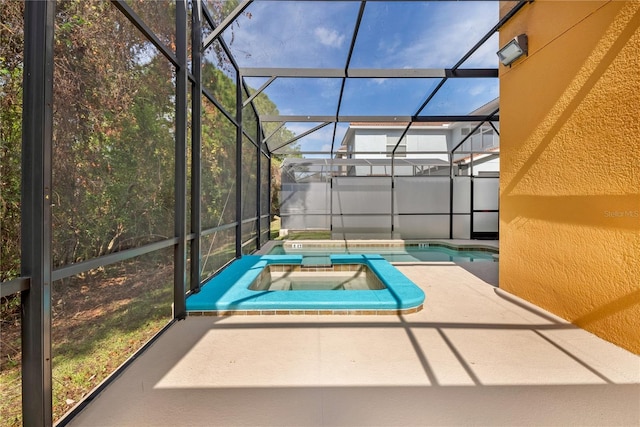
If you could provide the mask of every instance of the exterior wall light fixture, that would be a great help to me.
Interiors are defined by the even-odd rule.
[[[521,57],[528,55],[528,39],[526,34],[520,34],[514,38],[498,51],[497,54],[501,63],[506,66],[511,66],[512,63]]]

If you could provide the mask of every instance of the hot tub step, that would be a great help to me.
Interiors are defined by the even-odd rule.
[[[316,267],[331,267],[332,264],[329,256],[310,256],[304,255],[302,262],[302,266],[307,267],[311,266]]]

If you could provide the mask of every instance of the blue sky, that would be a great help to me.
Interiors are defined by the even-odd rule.
[[[483,2],[393,2],[368,2],[365,11],[350,65],[351,68],[450,68],[497,22],[499,3],[495,1]],[[344,68],[359,8],[361,2],[285,1],[255,1],[224,35],[241,67],[291,67]],[[348,79],[340,114],[351,115],[409,115],[414,114],[440,79]],[[279,79],[264,92],[276,103],[281,114],[304,115],[335,115],[341,79]],[[498,79],[450,79],[421,114],[466,114],[498,96]],[[498,36],[493,36],[479,51],[463,64],[462,68],[497,68]],[[304,150],[319,150],[330,146],[333,129],[331,125],[302,140]],[[307,123],[286,126],[299,133],[314,126]],[[252,87],[259,87],[264,79],[249,80]],[[337,133],[336,146],[340,143],[342,131]]]

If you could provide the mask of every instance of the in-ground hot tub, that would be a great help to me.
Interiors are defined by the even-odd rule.
[[[423,291],[383,258],[376,254],[345,255],[330,255],[330,266],[303,266],[303,257],[299,255],[283,255],[243,256],[203,285],[200,292],[189,296],[187,300],[187,310],[190,315],[263,314],[383,314],[412,313],[421,309],[425,296]],[[330,289],[337,286],[335,282],[322,285],[323,277],[328,275],[338,276],[343,283],[365,274],[373,285],[367,285],[367,289],[347,289],[353,285],[347,284],[340,292]],[[293,287],[301,289],[300,275],[304,272],[304,280],[316,282],[311,286],[317,288],[303,291],[292,291]],[[278,273],[275,282],[284,289],[270,289],[274,281],[265,280],[267,274],[273,278],[273,273]],[[293,282],[279,279],[294,273],[298,276]]]
[[[386,289],[386,287],[374,272],[364,264],[341,264],[322,266],[307,266],[295,264],[276,264],[267,265],[249,287],[250,290],[259,291],[353,291]]]

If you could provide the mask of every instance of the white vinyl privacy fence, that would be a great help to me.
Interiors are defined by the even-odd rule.
[[[334,176],[319,182],[286,182],[283,177],[280,211],[283,229],[298,230],[324,229],[331,230],[332,239],[404,239],[453,238],[473,239],[480,238],[498,238],[498,204],[499,178],[495,176],[382,176]]]

